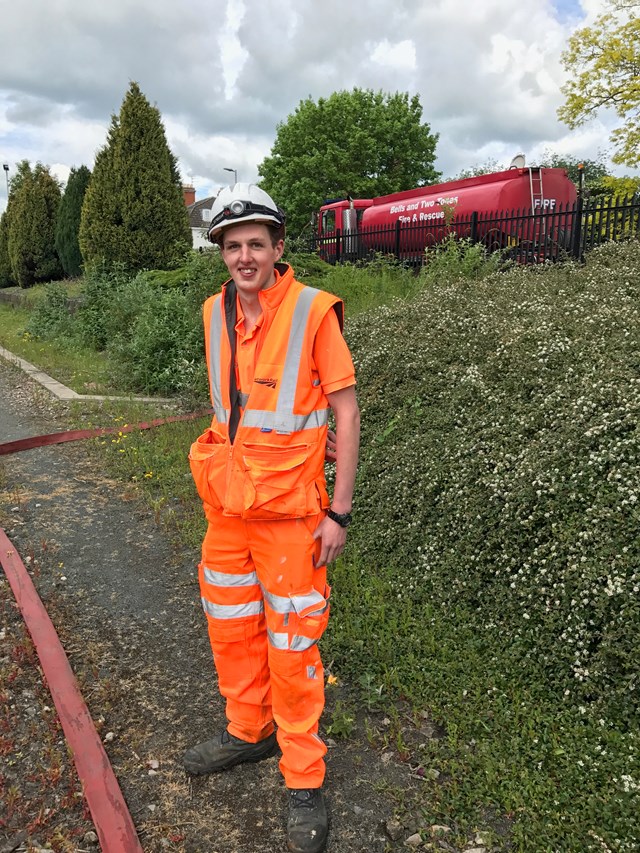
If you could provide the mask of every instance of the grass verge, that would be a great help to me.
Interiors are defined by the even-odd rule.
[[[82,394],[113,394],[119,392],[110,380],[108,362],[105,354],[58,339],[54,342],[36,339],[25,330],[31,315],[30,309],[0,303],[0,345],[6,349],[33,364],[63,384]]]

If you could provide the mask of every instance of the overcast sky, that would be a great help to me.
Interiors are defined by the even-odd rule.
[[[20,0],[0,0],[0,161],[13,171],[18,160],[43,161],[64,181],[71,166],[93,166],[95,151],[104,144],[111,113],[118,112],[131,79],[137,81],[148,99],[161,110],[170,146],[178,158],[183,179],[195,185],[198,199],[213,193],[232,176],[224,168],[236,169],[239,180],[256,181],[258,165],[271,150],[278,122],[285,121],[302,98],[328,96],[335,90],[359,87],[419,94],[425,119],[439,136],[436,165],[446,177],[492,158],[506,167],[515,153],[523,152],[533,164],[545,148],[591,159],[606,154],[608,131],[615,119],[606,116],[573,133],[555,119],[564,75],[558,59],[570,33],[603,11],[605,0],[283,0]],[[6,181],[0,181],[0,211],[6,204]]]

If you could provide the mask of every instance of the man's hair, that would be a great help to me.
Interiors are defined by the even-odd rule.
[[[271,241],[273,247],[275,247],[280,240],[285,241],[286,229],[285,224],[277,226],[271,224],[267,222],[257,222],[253,224],[263,224],[268,230]],[[224,248],[224,240],[227,229],[226,227],[216,236],[215,241],[221,249]],[[230,226],[234,225],[230,222]]]

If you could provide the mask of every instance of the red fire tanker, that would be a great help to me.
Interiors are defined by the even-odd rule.
[[[556,214],[573,206],[577,198],[576,188],[564,169],[521,166],[494,173],[410,190],[372,199],[339,199],[327,203],[320,208],[317,235],[321,255],[331,261],[361,257],[373,251],[389,252],[403,259],[413,259],[428,247],[441,241],[450,233],[483,241],[490,248],[518,245],[524,240],[532,244],[553,236],[557,239],[560,228]],[[525,230],[522,221],[528,218],[530,222]]]

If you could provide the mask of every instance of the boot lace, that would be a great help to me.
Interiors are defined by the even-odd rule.
[[[315,808],[316,802],[316,789],[292,789],[290,793],[292,808],[304,808],[311,809]]]

